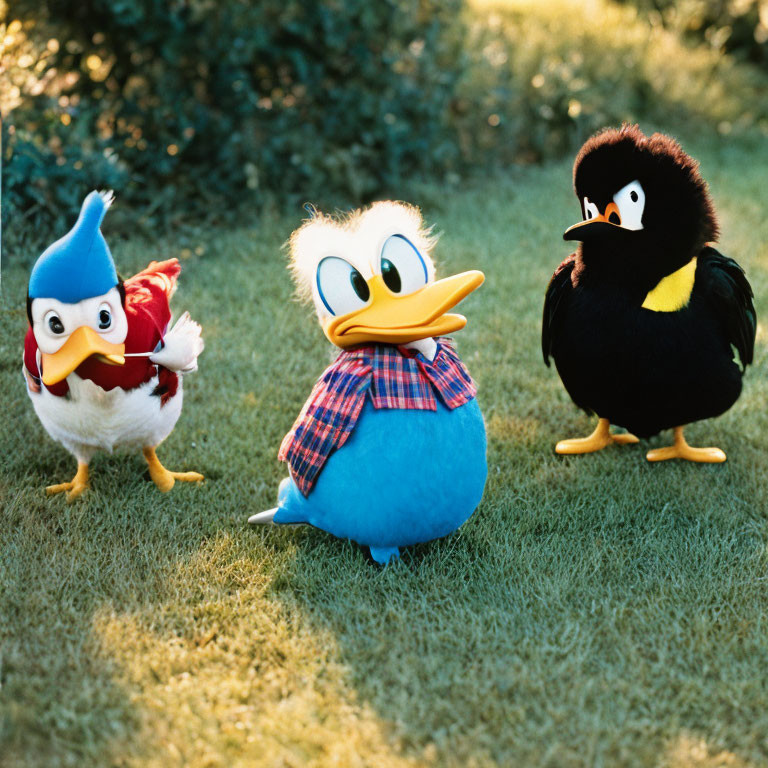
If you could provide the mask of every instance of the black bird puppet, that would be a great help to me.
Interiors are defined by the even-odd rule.
[[[685,459],[698,462],[724,462],[727,456],[720,448],[694,448],[684,440],[684,425],[723,414],[739,398],[745,367],[752,362],[756,329],[752,290],[740,266],[707,244],[717,238],[718,228],[714,209],[697,164],[671,137],[656,133],[647,138],[637,126],[628,125],[602,131],[585,142],[574,164],[574,188],[582,206],[583,220],[567,229],[563,239],[580,241],[578,248],[558,266],[547,289],[543,313],[542,350],[547,366],[551,357],[569,394],[578,407],[598,415],[598,425],[590,437],[558,441],[555,451],[561,455],[594,452],[612,444],[634,443],[670,428],[674,429],[674,444],[647,452],[647,460]],[[630,433],[611,434],[610,424],[626,428]]]

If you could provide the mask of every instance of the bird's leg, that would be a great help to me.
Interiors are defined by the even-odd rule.
[[[628,433],[618,434],[610,434],[610,422],[605,418],[599,418],[598,424],[592,434],[585,438],[581,438],[562,440],[557,443],[555,449],[556,453],[564,455],[595,452],[615,443],[621,445],[639,443],[638,437]]]
[[[151,479],[156,485],[160,491],[165,493],[172,489],[176,480],[184,482],[194,482],[203,480],[204,476],[197,472],[172,472],[166,469],[161,463],[157,457],[155,447],[148,446],[143,448],[143,454],[148,466]]]
[[[46,494],[51,495],[66,492],[68,501],[71,502],[78,498],[89,486],[89,473],[88,464],[82,460],[78,460],[78,466],[76,474],[71,481],[46,487]]]
[[[683,433],[684,427],[680,426],[674,429],[674,442],[671,446],[650,450],[646,455],[647,460],[653,462],[674,459],[682,459],[702,463],[720,463],[726,461],[726,454],[720,449],[716,447],[699,448],[691,447],[686,441]]]
[[[370,547],[370,553],[373,559],[377,564],[387,566],[391,560],[397,560],[399,557],[399,548],[395,547]]]

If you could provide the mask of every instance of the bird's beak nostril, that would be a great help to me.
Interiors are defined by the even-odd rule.
[[[621,217],[619,209],[615,202],[609,202],[603,214],[604,220],[611,224],[619,226],[621,225]]]

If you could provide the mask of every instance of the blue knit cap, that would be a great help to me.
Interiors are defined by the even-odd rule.
[[[118,284],[116,269],[108,246],[99,228],[105,214],[113,199],[111,192],[101,193],[93,191],[85,198],[78,218],[73,228],[63,237],[48,247],[38,259],[31,273],[28,293],[30,298],[53,298],[66,303],[76,303],[82,300],[103,295]]]

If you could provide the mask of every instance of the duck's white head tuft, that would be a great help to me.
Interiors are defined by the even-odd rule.
[[[382,251],[387,240],[395,234],[409,240],[423,258],[430,282],[434,280],[435,269],[431,254],[437,239],[430,227],[426,227],[419,209],[407,203],[381,200],[366,208],[339,215],[329,215],[317,211],[292,234],[288,243],[290,267],[299,297],[304,301],[313,301],[318,314],[322,319],[329,314],[319,295],[317,281],[318,266],[323,259],[334,256],[343,259],[357,269],[366,281],[380,271]]]

